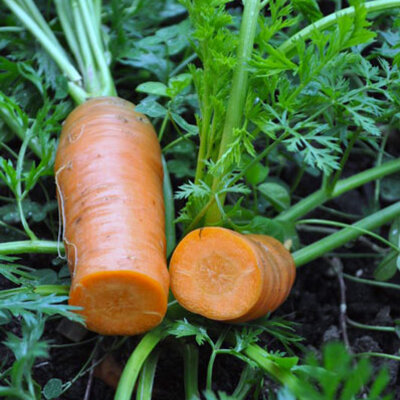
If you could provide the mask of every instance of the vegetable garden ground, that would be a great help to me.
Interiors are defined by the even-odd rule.
[[[224,0],[53,0],[1,0],[0,13],[0,397],[8,400],[67,399],[185,399],[226,400],[230,399],[311,400],[400,399],[400,73],[400,1],[247,0],[231,2]],[[156,139],[139,149],[119,170],[105,167],[95,184],[105,183],[108,169],[119,177],[149,165],[148,186],[136,191],[134,205],[146,215],[151,198],[164,203],[167,261],[184,236],[198,227],[217,226],[243,234],[271,235],[290,249],[296,267],[296,280],[287,300],[271,314],[238,325],[214,321],[184,310],[169,293],[167,314],[160,326],[138,336],[105,336],[82,329],[83,318],[68,303],[71,280],[67,263],[78,266],[76,244],[68,243],[72,230],[68,212],[64,212],[65,169],[72,168],[68,162],[55,169],[54,162],[63,122],[72,111],[86,106],[89,98],[108,97],[117,105],[116,95],[137,105],[129,110],[139,132],[153,124],[162,154],[161,160]],[[142,233],[152,228],[155,243],[164,249],[163,217],[144,221]],[[122,112],[93,119],[117,131],[127,121]],[[76,135],[72,130],[64,134],[73,147],[87,131],[84,126]],[[286,290],[277,273],[273,279]]]

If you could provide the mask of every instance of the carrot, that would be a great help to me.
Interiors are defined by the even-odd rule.
[[[144,332],[159,324],[166,313],[169,279],[166,263],[166,253],[164,211],[162,188],[163,173],[160,147],[153,127],[145,116],[136,112],[133,104],[116,97],[101,97],[92,99],[77,107],[68,117],[63,127],[55,162],[55,171],[58,200],[63,223],[63,236],[68,262],[72,277],[69,304],[82,307],[80,313],[84,316],[89,329],[102,334],[130,335]]]
[[[172,256],[169,269],[171,282],[171,289],[178,302],[189,311],[199,314],[211,319],[230,322],[246,322],[260,317],[274,310],[285,301],[294,282],[295,276],[295,267],[293,259],[287,249],[278,241],[273,238],[262,235],[243,235],[228,229],[217,227],[207,227],[192,231],[179,243]]]

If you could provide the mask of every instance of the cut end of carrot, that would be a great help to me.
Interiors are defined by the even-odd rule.
[[[165,291],[159,283],[146,275],[133,271],[121,270],[117,271],[104,271],[90,274],[81,279],[78,284],[72,286],[69,301],[70,305],[84,307],[79,313],[84,316],[88,329],[104,335],[133,335],[145,332],[155,327],[161,322],[165,315],[167,307],[167,298]]]
[[[293,284],[295,276],[295,265],[292,257],[282,244],[274,238],[262,235],[245,235],[220,227],[207,227],[190,232],[179,244],[173,253],[170,264],[170,271],[171,289],[176,299],[182,306],[190,311],[211,319],[228,322],[237,323],[251,321],[273,311],[285,301]]]
[[[181,305],[190,311],[214,320],[230,320],[238,317],[249,311],[257,301],[260,295],[262,287],[262,272],[260,268],[260,264],[251,242],[241,235],[227,229],[215,227],[208,227],[193,231],[180,242],[171,259],[170,267],[171,289],[175,297]]]

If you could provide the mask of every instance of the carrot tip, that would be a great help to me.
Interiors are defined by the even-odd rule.
[[[145,332],[156,326],[162,321],[167,309],[167,299],[165,291],[159,283],[146,275],[133,271],[121,270],[115,271],[103,271],[87,275],[71,288],[69,303],[71,305],[83,307],[83,310],[79,311],[85,318],[88,329],[104,335],[133,335]]]

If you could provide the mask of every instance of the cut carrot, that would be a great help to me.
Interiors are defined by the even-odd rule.
[[[217,227],[206,227],[191,232],[179,243],[172,256],[170,266],[171,289],[176,299],[182,306],[190,311],[204,316],[211,319],[230,322],[244,322],[258,318],[277,308],[286,298],[293,284],[295,275],[295,268],[293,260],[289,252],[275,239],[260,235],[243,235],[228,229]]]
[[[289,251],[285,248],[283,244],[271,236],[251,234],[247,236],[261,245],[269,258],[271,259],[271,264],[276,264],[275,272],[279,274],[280,284],[274,287],[276,293],[274,296],[276,300],[276,304],[270,303],[271,311],[275,310],[281,304],[284,302],[289,294],[294,282],[296,274],[296,269],[294,261]]]
[[[125,335],[137,334],[149,330],[160,323],[166,312],[169,280],[166,264],[166,248],[164,226],[164,207],[162,189],[163,176],[160,147],[154,129],[145,116],[136,112],[133,104],[116,97],[104,97],[90,100],[79,106],[69,115],[63,127],[55,162],[55,172],[59,205],[64,228],[63,237],[72,278],[69,304],[83,307],[82,313],[89,329],[102,334]]]

